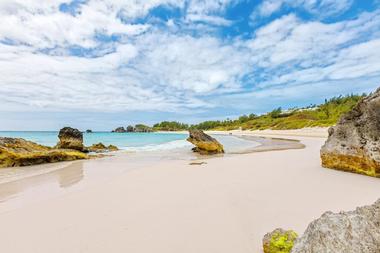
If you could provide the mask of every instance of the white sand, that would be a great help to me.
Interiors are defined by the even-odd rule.
[[[297,136],[306,146],[306,149],[254,153],[221,158],[206,159],[207,164],[199,166],[190,166],[188,161],[163,161],[153,166],[132,170],[109,179],[54,198],[24,205],[11,211],[0,210],[0,252],[35,253],[79,252],[100,253],[122,252],[139,253],[247,253],[260,252],[262,236],[277,227],[291,228],[301,233],[312,219],[319,217],[325,211],[330,210],[335,211],[352,209],[357,206],[371,203],[380,197],[380,179],[325,169],[320,166],[319,149],[324,142],[324,138],[298,137],[304,133]],[[95,161],[91,161],[92,166],[126,166],[119,162],[112,163],[112,158],[109,163]]]

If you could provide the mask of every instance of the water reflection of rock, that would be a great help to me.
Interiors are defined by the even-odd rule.
[[[58,180],[60,187],[65,188],[69,187],[77,183],[83,179],[84,175],[83,167],[83,163],[81,162],[75,162],[61,170],[57,171]]]
[[[83,163],[80,161],[74,162],[57,170],[42,174],[23,178],[13,181],[5,183],[0,183],[0,204],[7,201],[11,199],[15,199],[21,196],[22,192],[25,196],[29,193],[34,192],[34,194],[39,194],[38,198],[43,197],[44,194],[48,195],[57,190],[61,188],[67,188],[76,184],[84,178]],[[40,168],[48,168],[52,165],[44,165]]]

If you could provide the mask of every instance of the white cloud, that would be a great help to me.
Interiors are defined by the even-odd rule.
[[[232,46],[224,45],[214,38],[195,38],[188,36],[177,37],[157,31],[139,37],[134,44],[119,45],[114,53],[95,58],[87,58],[71,56],[53,56],[37,53],[28,47],[5,45],[0,45],[0,99],[39,108],[44,108],[94,110],[155,110],[176,111],[188,108],[209,107],[213,105],[199,99],[195,94],[206,94],[212,92],[235,90],[239,88],[239,77],[248,71],[248,57]]]
[[[261,68],[260,72],[260,77],[265,79],[257,84],[261,87],[276,85],[284,85],[290,82],[295,82],[300,83],[332,79],[347,79],[362,76],[366,76],[371,73],[379,73],[380,64],[378,60],[377,47],[377,39],[380,35],[377,31],[380,24],[380,12],[362,14],[358,19],[350,21],[346,21],[330,24],[326,24],[319,22],[304,22],[298,19],[293,15],[285,16],[256,31],[256,37],[248,43],[255,57],[254,63]],[[345,75],[331,74],[339,69],[345,73],[345,68],[353,73]],[[356,57],[350,56],[355,53]]]
[[[10,1],[1,3],[0,10],[1,16],[0,35],[0,39],[9,40],[14,43],[25,44],[37,48],[47,48],[62,47],[74,45],[89,48],[98,46],[99,42],[93,39],[98,32],[109,36],[113,34],[121,34],[131,36],[140,34],[148,29],[148,25],[135,25],[122,23],[120,19],[116,18],[117,12],[112,5],[107,4],[103,2],[90,1],[88,5],[81,6],[81,13],[75,16],[60,12],[59,9],[60,1],[49,1],[50,5],[33,5],[36,1],[26,2],[30,5],[24,5]]]
[[[207,34],[210,25],[231,25],[230,21],[217,14],[226,11],[227,6],[233,5],[237,1],[191,1],[183,18],[194,25],[192,29],[201,29],[201,35],[186,34],[174,20],[168,21],[170,28],[159,28],[152,25],[139,25],[120,20],[118,14],[122,13],[126,19],[146,15],[150,9],[164,4],[183,8],[183,1],[119,1],[113,0],[108,2],[92,0],[80,7],[80,13],[72,15],[58,11],[61,1],[51,1],[38,4],[33,0],[25,1],[2,1],[0,7],[0,42],[9,39],[8,43],[0,43],[0,104],[20,111],[32,108],[36,110],[129,111],[154,110],[175,112],[182,111],[193,111],[221,106],[221,102],[209,97],[223,97],[256,94],[266,98],[271,95],[286,94],[293,97],[299,86],[305,91],[337,83],[360,81],[370,78],[375,81],[380,75],[379,55],[380,37],[380,12],[364,13],[356,19],[329,24],[318,21],[303,21],[293,14],[286,15],[253,32],[251,39],[223,40],[212,33]],[[97,33],[108,35],[118,34],[123,38],[118,41],[106,42],[95,39]],[[72,46],[81,46],[91,53],[75,56],[70,50]],[[304,1],[305,8],[316,8],[311,1]],[[268,6],[268,13],[282,7]],[[323,1],[327,7],[332,1]]]
[[[300,8],[318,17],[323,18],[343,13],[351,7],[355,0],[338,0],[340,1],[332,0],[268,0],[262,2],[252,14],[252,19],[256,19],[262,17],[268,17],[275,13],[279,11],[284,7]]]
[[[267,17],[280,10],[284,3],[284,0],[267,0],[269,1],[264,1],[258,8],[259,15]]]
[[[228,6],[229,6],[233,5],[243,0],[191,0],[189,3],[188,9],[188,13],[197,14],[212,14],[224,12]]]
[[[203,15],[195,14],[190,14],[186,16],[186,21],[195,22],[204,22],[212,25],[221,26],[230,26],[233,22],[230,20],[228,20],[218,16]]]

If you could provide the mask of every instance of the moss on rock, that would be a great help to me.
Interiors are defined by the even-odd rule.
[[[298,236],[296,232],[289,230],[287,231],[280,228],[276,229],[272,232],[265,235],[263,241],[263,247],[264,253],[290,253],[293,247],[294,243]]]
[[[224,149],[223,145],[219,143],[216,139],[204,133],[203,131],[199,130],[190,130],[189,133],[189,138],[186,140],[197,146],[193,148],[193,151],[198,152],[201,154],[213,154],[224,153]]]
[[[57,149],[44,146],[23,139],[15,138],[6,138],[0,137],[0,167],[12,167],[34,165],[39,164],[56,162],[63,161],[69,161],[81,159],[88,159],[87,155],[79,151],[67,149]]]

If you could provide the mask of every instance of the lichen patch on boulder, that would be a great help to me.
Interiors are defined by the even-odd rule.
[[[263,249],[264,253],[288,253],[292,250],[294,243],[298,236],[297,233],[291,230],[286,230],[279,228],[278,228],[273,231],[269,233],[266,234],[263,239]]]

